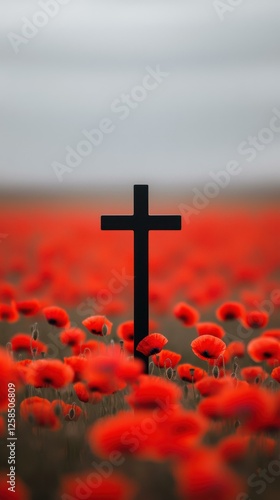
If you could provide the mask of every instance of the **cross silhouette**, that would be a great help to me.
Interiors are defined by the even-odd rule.
[[[101,230],[134,230],[134,356],[144,362],[146,374],[149,370],[148,359],[136,350],[138,344],[149,333],[149,298],[148,294],[149,286],[149,240],[148,236],[150,230],[181,230],[181,216],[177,215],[149,215],[148,185],[134,185],[134,211],[133,215],[105,215],[101,216]]]

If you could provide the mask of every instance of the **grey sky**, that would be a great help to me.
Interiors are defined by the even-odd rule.
[[[280,0],[244,0],[230,12],[225,13],[223,23],[219,18],[212,0],[71,0],[68,5],[60,6],[58,14],[25,43],[20,45],[16,55],[6,35],[11,32],[21,34],[24,16],[31,20],[41,9],[36,0],[0,0],[1,64],[0,168],[2,186],[55,186],[59,188],[92,185],[141,182],[195,185],[209,178],[209,171],[223,169],[230,160],[237,159],[242,165],[242,173],[234,179],[234,183],[248,183],[279,180],[280,132],[250,162],[238,152],[238,145],[270,124],[274,108],[280,109]],[[63,182],[59,183],[51,165],[55,160],[65,164],[66,147],[75,148],[84,137],[81,130],[96,128],[105,116],[112,120],[114,128],[72,172],[63,174]],[[155,69],[157,65],[169,74],[155,91],[147,91],[147,96],[123,121],[111,108],[112,102],[141,84],[149,66]]]

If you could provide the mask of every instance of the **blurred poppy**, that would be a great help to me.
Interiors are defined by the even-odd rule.
[[[100,402],[102,400],[103,396],[98,392],[90,392],[87,388],[85,383],[81,382],[76,382],[73,387],[79,400],[86,403],[88,402],[92,404],[96,404]]]
[[[280,383],[280,366],[277,367],[272,370],[271,377],[275,380]]]
[[[216,310],[216,314],[217,318],[221,321],[227,321],[232,320],[239,319],[243,317],[245,313],[245,309],[243,305],[237,302],[225,302]]]
[[[232,358],[236,357],[240,358],[244,357],[246,348],[244,342],[242,341],[232,341],[232,342],[228,344],[227,349],[228,352],[231,359]]]
[[[159,333],[153,333],[149,335],[148,335],[141,340],[138,344],[136,349],[140,352],[146,356],[150,356],[159,353],[167,343],[168,341],[166,337]]]
[[[41,354],[42,352],[46,353],[47,351],[47,345],[46,345],[42,342],[38,340],[34,340],[31,335],[22,333],[18,333],[11,337],[12,350],[15,352],[21,351],[25,351],[32,355],[33,351],[37,352],[35,353]]]
[[[71,367],[74,372],[74,377],[73,382],[77,382],[83,380],[84,378],[85,373],[88,368],[88,359],[84,357],[78,356],[71,356],[69,357],[65,357],[64,359],[64,363],[69,366]]]
[[[40,311],[41,307],[40,302],[36,299],[31,299],[29,300],[28,300],[16,302],[16,308],[19,313],[27,317],[35,315]]]
[[[29,365],[27,376],[27,380],[29,384],[33,385],[37,388],[42,387],[48,387],[50,386],[56,389],[63,387],[67,385],[73,381],[74,377],[74,373],[73,369],[69,366],[63,363],[59,360],[53,359],[45,359],[41,360],[38,360]]]
[[[147,410],[160,408],[167,409],[179,403],[182,394],[180,388],[173,382],[154,376],[142,375],[139,379],[138,385],[135,385],[132,392],[126,398],[129,405],[138,410]]]
[[[23,419],[31,423],[42,427],[46,427],[51,429],[56,430],[60,427],[60,423],[58,418],[55,414],[54,410],[51,404],[47,399],[36,396],[30,397],[23,400],[20,405],[20,414]]]
[[[14,303],[10,303],[12,304],[0,304],[0,321],[5,321],[11,323],[15,322],[18,320],[19,316],[16,308]]]
[[[173,310],[174,316],[182,322],[186,327],[190,327],[196,324],[199,320],[199,314],[195,308],[183,302],[179,302],[174,308]]]
[[[104,316],[91,316],[82,321],[82,324],[92,333],[96,335],[103,336],[109,335],[111,332],[112,327],[112,323]]]
[[[72,327],[66,330],[65,330],[60,333],[60,339],[62,343],[71,347],[76,346],[84,342],[86,338],[86,335],[80,328],[76,327]]]
[[[132,482],[121,476],[113,473],[108,477],[103,477],[99,479],[99,475],[90,470],[79,474],[79,480],[77,483],[77,474],[63,476],[60,486],[60,492],[59,494],[60,498],[76,499],[81,498],[81,490],[84,497],[87,500],[133,500],[135,493],[135,488]]]
[[[276,339],[276,340],[280,340],[280,329],[269,329],[262,333],[262,336],[265,337],[272,337]]]
[[[68,315],[65,310],[59,307],[55,306],[51,306],[43,308],[43,314],[44,314],[47,321],[50,325],[53,325],[60,328],[65,327],[69,324],[69,319]]]
[[[274,359],[280,359],[280,345],[278,341],[271,337],[259,337],[250,341],[247,347],[248,354],[254,361],[259,362]]]
[[[196,328],[199,336],[206,335],[211,335],[220,339],[224,337],[225,333],[224,329],[220,326],[214,323],[208,322],[205,322],[201,323],[197,323]]]
[[[261,383],[262,382],[268,377],[268,373],[266,373],[264,369],[260,366],[246,366],[241,369],[240,372],[241,375],[244,380],[251,384],[255,384],[258,379]]]
[[[243,319],[244,325],[247,327],[256,329],[265,327],[267,325],[268,321],[269,318],[267,313],[266,312],[255,310],[257,311],[251,311],[246,313]]]
[[[57,399],[57,400],[52,400],[51,405],[55,413],[56,413],[57,409],[57,407],[66,421],[77,421],[83,412],[81,408],[78,405],[65,403],[64,401]]]

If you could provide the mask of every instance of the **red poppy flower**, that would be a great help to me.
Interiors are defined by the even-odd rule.
[[[65,310],[59,307],[55,306],[51,306],[43,308],[43,314],[44,314],[47,321],[50,325],[53,325],[60,328],[67,327],[69,324],[69,319],[68,315]]]
[[[127,321],[120,324],[117,329],[117,333],[118,337],[125,341],[130,341],[134,340],[134,320],[129,320],[131,321]],[[149,331],[150,333],[157,328],[157,323],[153,320],[149,320]]]
[[[195,355],[201,359],[208,361],[219,358],[224,352],[226,348],[226,344],[220,339],[211,335],[206,334],[199,337],[193,340],[191,344],[192,349]]]
[[[59,408],[62,415],[66,421],[77,421],[83,412],[81,408],[77,405],[75,403],[71,404],[68,404],[61,400],[54,400],[50,403],[55,413],[56,413],[58,407]]]
[[[187,363],[186,363],[179,365],[177,368],[177,372],[181,380],[192,383],[192,382],[196,382],[200,380],[207,375],[205,371],[204,370],[200,368]]]
[[[202,323],[197,323],[196,327],[197,329],[198,335],[202,336],[203,335],[211,335],[220,339],[224,337],[225,333],[224,329],[220,326],[214,323],[208,322],[204,322]]]
[[[258,362],[274,359],[280,359],[280,345],[278,341],[271,337],[258,337],[249,342],[247,348],[249,356],[255,361]]]
[[[60,339],[63,344],[71,346],[71,347],[76,346],[84,342],[86,338],[86,335],[80,328],[76,327],[72,327],[66,330],[65,330],[60,333]]]
[[[82,490],[83,496],[87,500],[133,500],[135,493],[135,489],[132,483],[122,476],[113,473],[108,477],[103,477],[99,480],[99,474],[94,473],[92,469],[79,475],[79,482],[77,482],[77,474],[63,476],[60,487],[59,497],[62,498],[76,499],[81,498],[80,490]]]
[[[26,378],[28,370],[28,368],[32,361],[31,359],[24,359],[26,360],[21,360],[16,362],[16,370],[18,377],[19,381],[24,384],[26,384],[27,383]]]
[[[175,368],[176,366],[180,361],[182,357],[181,355],[175,352],[168,350],[164,350],[164,349],[159,353],[157,354],[152,356],[152,359],[155,365],[161,368],[165,368],[166,369],[170,367]]]
[[[12,323],[17,321],[19,317],[17,310],[14,303],[10,304],[0,304],[0,321],[4,321]]]
[[[276,340],[280,340],[280,329],[269,329],[262,333],[262,336],[265,337],[272,337],[276,339]]]
[[[277,367],[272,370],[271,377],[275,380],[280,383],[280,366]]]
[[[72,345],[72,350],[75,355],[79,355],[80,354],[84,356],[89,356],[93,354],[100,354],[106,351],[106,345],[102,342],[97,341],[99,340],[92,340],[94,339],[86,341],[86,342],[79,345],[78,344],[73,346]]]
[[[267,313],[263,311],[259,311],[258,310],[254,311],[246,312],[245,316],[243,320],[245,326],[247,327],[256,329],[265,327],[267,325],[269,317]]]
[[[244,357],[245,353],[245,346],[244,342],[240,341],[233,341],[227,346],[227,350],[231,358],[237,357],[240,358]]]
[[[96,335],[103,336],[109,335],[111,332],[112,327],[112,323],[104,316],[91,316],[82,321],[82,324],[92,333]]]
[[[31,494],[28,488],[18,476],[16,473],[16,487],[13,491],[8,489],[7,478],[7,474],[9,473],[8,469],[7,471],[2,470],[0,473],[0,498],[3,500],[31,500]]]
[[[196,388],[203,397],[207,397],[216,395],[223,391],[225,389],[231,387],[233,387],[234,382],[232,378],[230,377],[217,378],[210,376],[208,376],[196,382],[195,386]]]
[[[38,300],[34,299],[29,299],[31,300],[20,301],[16,302],[16,308],[19,313],[27,317],[35,315],[40,311],[41,307],[41,306]]]
[[[134,354],[134,340],[130,340],[132,341],[124,341],[124,347],[125,351],[129,354]]]
[[[85,383],[81,382],[76,382],[73,387],[79,400],[86,403],[88,402],[91,404],[95,404],[99,403],[102,399],[103,396],[98,392],[90,392],[87,388]]]
[[[262,367],[258,366],[249,366],[242,368],[240,372],[243,379],[247,381],[247,382],[251,384],[255,384],[257,380],[261,381],[261,382],[265,380],[268,376],[268,375]]]
[[[117,376],[118,369],[119,369],[123,362],[123,356],[118,346],[113,346],[107,349],[107,354],[95,356],[89,359],[89,365],[85,377],[87,384],[88,391],[98,392],[105,394],[111,394],[120,390],[126,386],[126,383]]]
[[[199,314],[196,309],[189,305],[183,302],[180,302],[174,307],[173,312],[176,318],[180,320],[186,327],[190,327],[196,324],[199,320]]]
[[[140,352],[146,356],[150,356],[159,353],[167,343],[168,341],[166,337],[159,333],[154,333],[149,335],[148,335],[141,340],[138,344],[136,349]]]
[[[6,350],[0,347],[0,362],[1,372],[0,395],[0,411],[4,411],[7,409],[8,397],[8,392],[7,388],[9,383],[16,383],[17,381],[16,366],[11,357]]]
[[[141,360],[135,359],[131,359],[123,358],[122,360],[116,368],[116,377],[124,381],[125,382],[130,384],[137,381],[140,375],[143,373],[144,369],[143,363]]]
[[[84,357],[78,356],[72,356],[68,357],[64,357],[64,363],[69,366],[71,367],[75,374],[73,382],[78,382],[84,379],[84,377],[85,373],[88,368],[88,359]]]
[[[238,319],[242,318],[245,314],[245,309],[242,304],[241,304],[237,302],[226,302],[223,304],[217,309],[216,314],[217,318],[221,321],[225,321]]]
[[[174,468],[174,472],[180,494],[180,498],[191,500],[227,500],[237,498],[240,492],[244,491],[245,485],[243,485],[238,476],[226,467],[215,451],[202,449],[193,454],[191,460],[186,463],[183,462]]]
[[[63,387],[67,385],[72,382],[74,377],[74,373],[73,369],[69,366],[63,363],[59,360],[49,359],[44,359],[33,362],[30,366],[27,373],[27,380],[29,384],[33,385],[37,388],[42,387],[52,387],[56,389]]]
[[[0,285],[0,300],[5,302],[6,301],[10,301],[14,299],[15,299],[16,294],[16,290],[14,286],[9,283],[2,282]]]
[[[160,428],[160,423],[155,417],[154,420],[151,413],[143,411],[139,412],[121,411],[116,415],[108,416],[99,420],[93,425],[89,431],[88,439],[91,448],[94,453],[103,457],[109,457],[112,452],[118,452],[124,455],[148,457],[154,454],[154,444],[153,439]],[[139,429],[140,435],[135,434],[135,429]]]
[[[20,414],[22,418],[26,421],[39,426],[44,427],[50,428],[54,430],[58,429],[60,427],[60,423],[58,418],[55,414],[54,410],[50,403],[47,399],[34,396],[23,400],[20,405]]]
[[[181,397],[181,390],[177,385],[170,381],[154,376],[150,376],[142,375],[139,379],[138,385],[134,387],[132,393],[126,397],[127,402],[135,409],[140,410],[145,410],[168,407],[176,405]]]
[[[47,351],[47,345],[46,345],[42,342],[38,340],[34,340],[31,335],[22,333],[19,333],[14,335],[11,339],[12,349],[14,352],[23,351],[27,351],[30,355],[34,351],[36,351],[36,353],[41,354],[42,352],[46,353]]]

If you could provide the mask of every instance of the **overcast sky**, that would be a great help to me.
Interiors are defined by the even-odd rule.
[[[0,72],[1,94],[0,136],[1,140],[1,186],[45,186],[68,187],[140,182],[194,185],[209,179],[209,172],[224,169],[230,160],[239,161],[242,172],[234,178],[234,183],[250,183],[280,180],[280,131],[260,132],[269,126],[275,110],[279,110],[278,127],[280,120],[280,0],[245,0],[219,16],[213,0],[72,0],[58,7],[53,19],[47,14],[40,18],[40,2],[29,0],[0,0],[1,62]],[[83,131],[100,128],[100,122],[107,123],[107,134],[99,132],[99,144],[91,146],[92,152],[79,160],[75,169],[66,162],[67,146],[77,151],[79,142],[86,139]],[[259,150],[246,154],[237,150],[241,142],[245,151],[248,137],[260,134],[267,143],[260,142]],[[27,39],[23,17],[46,25],[37,29]],[[158,67],[165,75],[156,79],[146,76]],[[121,111],[118,107],[127,94],[131,106],[125,104]],[[219,4],[230,5],[233,1],[225,0]],[[149,89],[143,88],[143,82],[149,82]],[[60,170],[60,178],[54,171]]]

